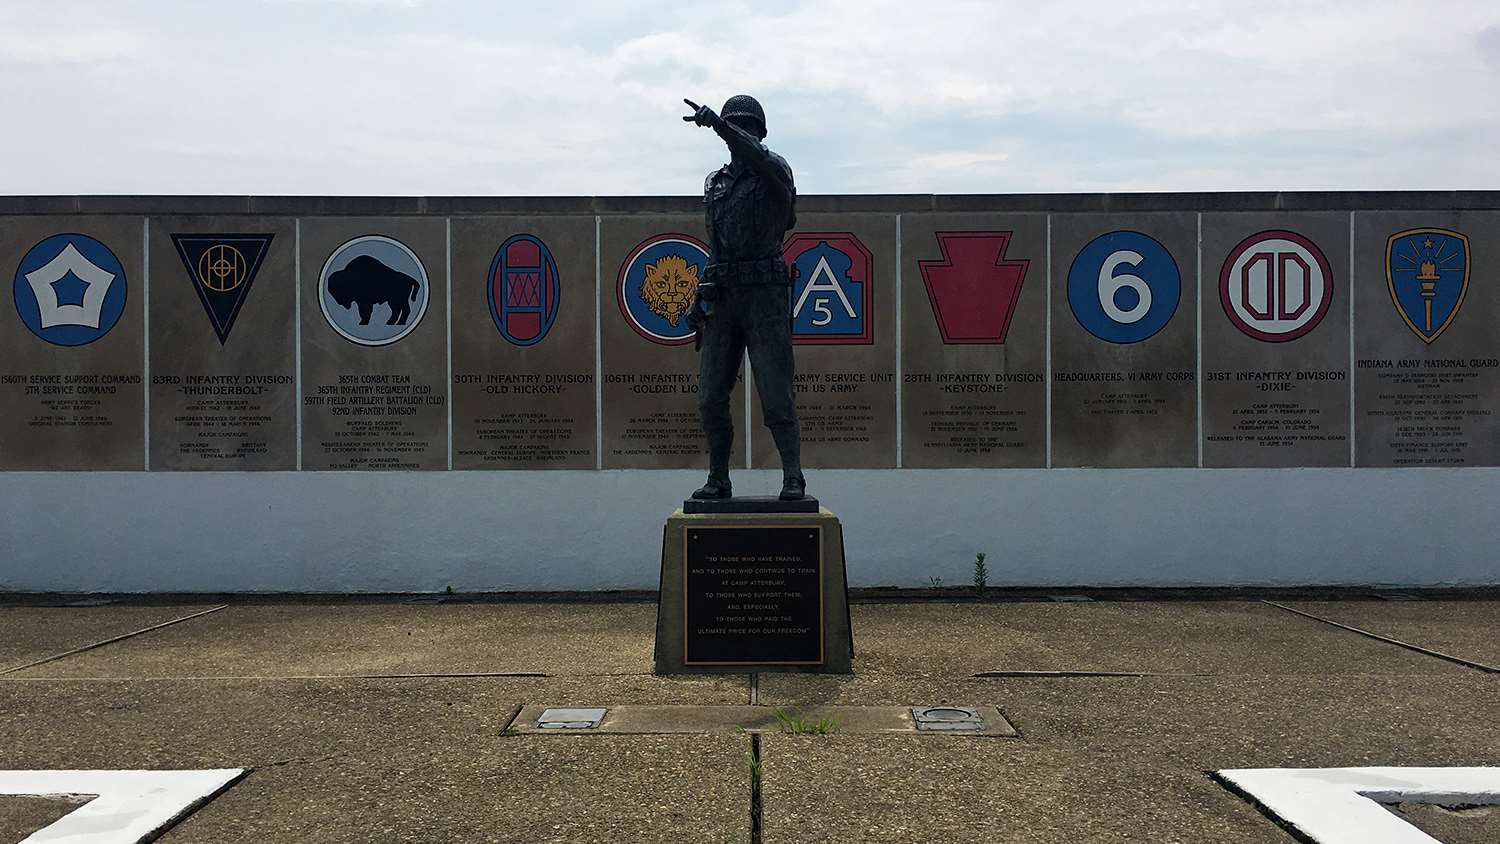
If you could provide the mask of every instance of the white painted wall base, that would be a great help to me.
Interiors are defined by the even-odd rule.
[[[663,521],[702,478],[690,471],[534,471],[398,473],[3,473],[0,481],[0,591],[371,592],[655,589]],[[1256,470],[861,470],[809,472],[811,491],[844,520],[851,586],[926,586],[933,575],[954,586],[968,583],[975,551],[987,552],[992,585],[1052,586],[1323,585],[1470,586],[1500,584],[1499,469],[1361,469]],[[734,478],[741,494],[771,493],[779,486],[779,473],[741,471]]]

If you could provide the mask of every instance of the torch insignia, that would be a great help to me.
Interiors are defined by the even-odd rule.
[[[1427,344],[1434,342],[1453,321],[1464,301],[1469,281],[1470,252],[1468,236],[1457,232],[1436,228],[1418,228],[1398,232],[1388,238],[1386,257],[1388,288],[1398,312],[1409,328]]]

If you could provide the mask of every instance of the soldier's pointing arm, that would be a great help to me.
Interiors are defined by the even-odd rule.
[[[737,152],[764,176],[783,188],[789,194],[796,194],[791,171],[785,160],[774,154],[756,137],[729,122],[719,119],[712,125],[715,132],[723,139],[733,152]]]
[[[710,127],[723,139],[733,152],[737,152],[773,183],[782,187],[787,194],[795,196],[795,188],[790,168],[784,160],[770,151],[759,139],[722,118],[709,107],[700,106],[688,99],[684,99],[684,103],[694,110],[694,114],[682,117],[684,121]]]

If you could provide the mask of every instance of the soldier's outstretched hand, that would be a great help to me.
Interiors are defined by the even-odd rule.
[[[707,127],[713,126],[717,118],[716,114],[709,106],[700,106],[688,99],[684,98],[684,103],[690,108],[694,110],[694,114],[682,116],[683,121],[696,123],[698,126]]]

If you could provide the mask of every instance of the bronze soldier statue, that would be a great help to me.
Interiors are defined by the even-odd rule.
[[[713,130],[727,143],[732,161],[706,178],[704,196],[710,260],[687,318],[695,329],[700,357],[699,404],[701,420],[708,442],[710,469],[706,484],[692,494],[695,499],[715,499],[732,497],[729,463],[735,436],[728,401],[747,347],[766,423],[780,454],[783,472],[782,500],[804,499],[806,484],[801,470],[799,425],[793,388],[794,369],[788,287],[791,279],[781,254],[784,235],[795,223],[796,190],[788,163],[761,143],[767,133],[764,113],[758,101],[747,95],[735,95],[724,103],[722,114],[684,99],[694,113],[682,119]]]

